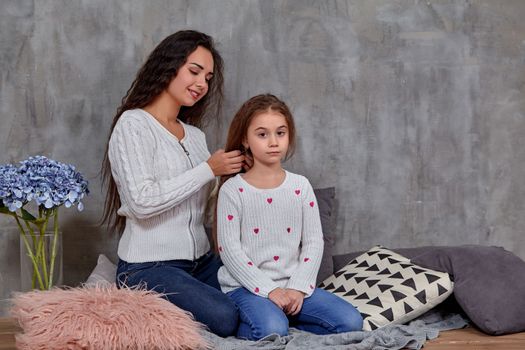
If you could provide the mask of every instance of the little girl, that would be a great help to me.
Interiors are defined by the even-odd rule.
[[[314,287],[322,256],[323,242],[319,212],[312,187],[305,177],[284,170],[281,164],[293,151],[295,143],[295,128],[291,113],[286,105],[273,95],[266,94],[253,97],[243,104],[230,125],[226,150],[240,149],[253,158],[254,164],[246,173],[222,178],[224,182],[220,189],[217,207],[217,231],[216,244],[224,264],[219,270],[218,277],[222,290],[232,298],[239,308],[241,322],[236,336],[251,340],[257,340],[271,334],[287,335],[289,324],[299,329],[318,334],[326,334],[362,330],[362,317],[354,307],[342,299],[324,290]]]

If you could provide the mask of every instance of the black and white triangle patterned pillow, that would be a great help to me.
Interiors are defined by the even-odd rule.
[[[363,330],[373,330],[392,323],[401,324],[409,321],[429,310],[446,299],[453,292],[453,283],[447,273],[427,269],[411,263],[409,259],[381,246],[376,246],[354,259],[344,267],[322,282],[319,287],[331,292],[349,302],[356,307],[363,317]]]

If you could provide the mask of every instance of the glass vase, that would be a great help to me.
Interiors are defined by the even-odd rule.
[[[62,272],[63,268],[62,239],[62,234],[59,230],[56,234],[52,231],[48,231],[42,234],[36,231],[33,235],[28,234],[20,238],[20,270],[21,291],[29,291],[35,289],[44,290],[48,290],[55,286],[62,285],[63,277]]]

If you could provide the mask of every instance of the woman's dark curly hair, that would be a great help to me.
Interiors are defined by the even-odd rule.
[[[213,77],[209,82],[207,94],[191,107],[182,106],[179,112],[178,119],[188,124],[198,127],[203,126],[203,121],[211,116],[217,117],[220,113],[223,99],[223,60],[219,53],[216,49],[212,38],[206,34],[191,30],[183,30],[166,37],[151,53],[146,61],[140,69],[118,108],[110,129],[110,136],[121,115],[127,110],[146,107],[162,92],[166,89],[171,81],[175,78],[180,67],[184,65],[188,57],[192,53],[200,46],[209,50],[213,58],[214,66]],[[109,138],[108,140],[102,165],[102,184],[108,183],[102,222],[107,223],[112,231],[123,232],[125,225],[125,217],[116,215],[121,203],[117,188],[111,172],[111,167],[108,157]]]

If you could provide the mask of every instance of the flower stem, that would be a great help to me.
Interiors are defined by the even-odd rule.
[[[31,226],[28,221],[24,220],[24,222],[31,237],[33,243],[31,247],[34,249],[37,247],[37,242],[36,238],[37,238],[32,227]],[[31,286],[33,290],[34,289],[36,285],[36,269],[34,268],[33,267],[32,272]],[[38,250],[37,253],[36,258],[35,256],[36,261],[39,261],[40,257],[39,258],[39,254]]]
[[[41,206],[39,206],[38,209],[38,218],[39,220],[43,218],[43,211]],[[36,238],[36,236],[32,230],[33,239],[34,241],[35,242],[33,247],[37,247]],[[41,254],[41,250],[39,248],[37,251],[38,257],[37,255],[38,260],[36,261],[38,261],[41,259],[40,254]],[[41,224],[38,224],[37,226],[40,233],[41,228]],[[45,276],[44,278],[44,283],[45,281]],[[33,288],[34,290],[34,285]],[[33,273],[34,275],[34,272]]]
[[[42,271],[44,283],[44,288],[45,290],[49,289],[48,280],[47,258],[46,257],[46,243],[45,245],[46,236],[45,234],[47,229],[48,221],[50,216],[50,212],[46,211],[44,213],[45,215],[44,222],[40,225],[39,230],[40,235],[39,235],[37,251],[40,258],[41,269]]]
[[[26,233],[21,224],[19,219],[17,215],[15,213],[14,217],[20,230],[21,236],[24,242],[25,246],[27,250],[27,254],[30,258],[33,266],[34,272],[36,272],[36,276],[38,280],[40,288],[42,291],[44,288],[44,284],[41,277],[36,258],[32,250],[28,240],[26,236]]]
[[[50,266],[49,278],[48,289],[50,289],[53,284],[53,281],[54,267],[57,251],[57,243],[59,234],[58,231],[58,208],[54,208],[53,218],[53,222],[54,226],[53,231],[53,238],[51,255]]]

